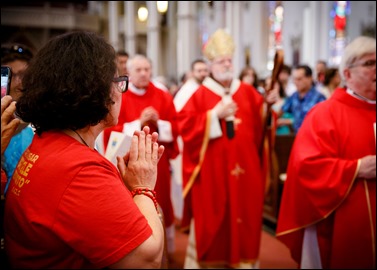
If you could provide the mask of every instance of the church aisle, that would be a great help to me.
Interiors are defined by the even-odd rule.
[[[298,265],[294,262],[290,255],[289,251],[285,245],[275,238],[275,236],[267,229],[262,231],[261,245],[260,256],[260,269],[297,269]],[[183,269],[183,265],[185,256],[186,246],[187,248],[188,235],[181,232],[177,229],[175,242],[176,246],[176,251],[173,257],[169,263],[169,269]]]

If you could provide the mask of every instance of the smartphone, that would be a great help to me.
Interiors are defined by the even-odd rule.
[[[9,95],[10,91],[11,77],[12,75],[10,67],[6,66],[1,66],[1,98],[6,95]]]

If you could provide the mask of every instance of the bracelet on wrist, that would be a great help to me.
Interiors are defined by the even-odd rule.
[[[156,197],[156,192],[153,190],[146,188],[137,188],[131,191],[132,197],[135,197],[137,195],[144,195],[150,198],[153,202],[155,206],[157,213],[159,213],[157,200]]]

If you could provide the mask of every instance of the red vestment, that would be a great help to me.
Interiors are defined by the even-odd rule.
[[[172,96],[167,92],[156,87],[150,82],[144,95],[138,95],[129,90],[122,97],[122,103],[119,116],[118,123],[115,127],[109,128],[104,131],[104,144],[106,147],[112,130],[122,132],[125,123],[129,123],[140,118],[141,112],[147,107],[152,106],[159,113],[159,119],[171,122],[173,141],[168,143],[159,141],[159,145],[164,145],[165,149],[164,153],[158,163],[158,174],[155,189],[157,196],[157,200],[163,211],[165,226],[168,227],[174,223],[174,213],[171,198],[171,182],[170,159],[174,159],[179,153],[179,149],[176,139],[178,135],[177,116]]]
[[[315,224],[317,229],[317,236],[323,268],[353,269],[375,268],[376,205],[376,179],[365,180],[356,177],[360,165],[358,159],[368,155],[376,155],[375,137],[372,124],[376,122],[376,104],[371,104],[357,99],[346,93],[344,89],[337,89],[330,99],[315,106],[307,115],[301,128],[296,137],[290,156],[287,172],[287,178],[284,187],[276,233],[277,237],[288,246],[294,259],[300,264],[304,230],[308,226]]]
[[[262,129],[263,97],[249,85],[243,84],[238,80],[234,80],[231,87],[232,98],[238,105],[238,109],[235,115],[235,137],[231,139],[227,138],[225,130],[225,120],[220,120],[222,136],[210,139],[211,111],[222,98],[221,94],[213,92],[213,85],[223,94],[225,92],[223,87],[210,78],[206,78],[204,82],[191,97],[178,114],[181,135],[184,141],[183,158],[183,194],[185,198],[182,226],[188,228],[190,220],[194,217],[195,227],[195,236],[198,261],[204,264],[214,264],[219,263],[236,266],[241,262],[254,262],[258,260],[262,225],[262,213],[264,197],[264,186],[265,182],[262,175],[261,156],[260,146],[262,141]]]

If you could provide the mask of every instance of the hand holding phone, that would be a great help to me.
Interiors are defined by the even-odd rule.
[[[2,98],[6,95],[10,95],[10,89],[12,73],[10,67],[6,66],[1,66],[1,98]],[[23,128],[29,124],[24,122],[20,119],[21,120],[21,124],[19,124],[17,129],[14,134],[18,134]],[[14,118],[19,118],[15,115],[14,113]]]
[[[9,95],[10,91],[11,77],[12,75],[10,67],[6,66],[1,66],[1,98],[6,95]]]

